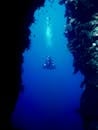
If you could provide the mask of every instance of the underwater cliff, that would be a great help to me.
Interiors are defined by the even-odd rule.
[[[34,20],[34,18],[32,18],[32,14],[33,15],[35,10],[41,6],[45,5],[44,4],[44,0],[37,0],[39,1],[33,0],[16,0],[13,2],[8,2],[6,1],[2,2],[2,7],[3,5],[4,9],[2,12],[2,20],[3,30],[7,30],[8,33],[6,33],[6,39],[5,37],[5,33],[2,32],[3,37],[2,45],[4,46],[3,48],[5,51],[6,52],[2,59],[6,59],[5,60],[1,62],[3,63],[2,67],[4,67],[3,72],[1,75],[5,75],[6,76],[2,76],[2,82],[3,86],[1,92],[1,106],[0,117],[1,121],[0,125],[0,129],[12,129],[11,126],[11,114],[13,111],[15,107],[16,102],[19,95],[19,92],[23,90],[21,79],[22,68],[23,58],[22,54],[26,48],[29,48],[29,41],[28,37],[30,33],[28,27]],[[5,17],[8,16],[8,18]],[[7,26],[4,25],[8,24],[7,25]],[[3,82],[6,81],[8,82]],[[6,49],[5,47],[6,45]]]
[[[84,123],[84,129],[87,130],[94,130],[98,129],[98,4],[97,0],[64,0],[60,1],[60,4],[65,4],[66,8],[65,16],[67,17],[67,25],[65,28],[65,35],[68,39],[68,47],[70,51],[74,57],[73,65],[74,67],[74,73],[76,73],[79,71],[85,76],[84,81],[82,82],[80,87],[85,89],[84,90],[84,91],[82,95],[81,94],[80,105],[80,113],[83,119]]]

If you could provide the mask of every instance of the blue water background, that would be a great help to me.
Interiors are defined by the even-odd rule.
[[[13,125],[15,128],[19,128],[22,130],[74,130],[72,129],[78,130],[82,130],[82,125],[80,116],[75,111],[79,106],[80,97],[83,90],[80,89],[80,85],[82,80],[83,80],[83,74],[82,76],[80,72],[74,75],[73,72],[74,71],[73,64],[73,57],[66,46],[68,42],[65,36],[64,37],[64,32],[66,24],[66,18],[64,18],[64,13],[66,8],[64,6],[59,5],[57,0],[52,0],[52,3],[47,0],[46,1],[44,5],[44,6],[40,8],[36,11],[34,15],[35,19],[35,23],[32,23],[29,28],[31,32],[30,37],[29,35],[30,41],[30,49],[28,50],[26,49],[23,54],[24,60],[22,67],[23,71],[21,76],[22,78],[22,82],[24,86],[24,91],[20,92],[15,109],[12,115],[12,119]],[[56,70],[46,70],[42,68],[43,63],[44,65],[45,60],[48,55],[52,57],[56,66]]]

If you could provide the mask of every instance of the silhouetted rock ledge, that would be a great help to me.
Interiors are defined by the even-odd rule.
[[[74,68],[74,73],[76,73],[79,71],[83,74],[85,78],[82,84],[81,85],[81,89],[83,86],[85,90],[84,91],[81,97],[80,102],[80,113],[83,118],[84,124],[84,129],[87,130],[96,130],[98,127],[98,1],[96,0],[61,0],[60,3],[61,4],[65,4],[66,8],[65,17],[66,15],[67,20],[67,24],[65,30],[65,35],[68,39],[68,45],[67,45],[74,58],[73,64]]]
[[[3,84],[3,87],[1,86],[3,90],[0,92],[2,93],[1,100],[0,123],[0,130],[5,129],[3,130],[10,129],[8,130],[12,129],[11,126],[10,121],[11,113],[13,112],[19,93],[19,92],[23,90],[21,79],[22,68],[23,58],[22,54],[26,48],[29,48],[29,41],[28,37],[30,33],[29,29],[28,28],[33,21],[34,23],[34,16],[33,18],[34,11],[44,5],[44,1],[46,0],[16,0],[12,1],[4,1],[3,4],[3,18],[0,20],[3,21],[4,26],[3,27],[3,31],[2,33],[4,37],[2,42],[4,46],[4,51],[2,48],[2,51],[6,53],[1,55],[3,55],[4,62],[3,60],[4,66],[2,77],[4,80],[2,84]],[[5,34],[4,32],[5,30]]]

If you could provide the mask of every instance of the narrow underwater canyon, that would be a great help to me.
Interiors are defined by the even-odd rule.
[[[66,5],[67,9],[66,15],[68,19],[67,20],[68,24],[67,29],[64,34],[68,37],[69,42],[68,47],[71,53],[73,54],[74,58],[74,63],[75,71],[76,73],[79,69],[84,76],[85,76],[85,80],[82,86],[80,87],[85,86],[85,90],[81,96],[80,103],[80,112],[82,119],[83,117],[84,125],[84,129],[87,130],[96,130],[98,127],[98,28],[98,7],[97,0],[93,1],[94,0],[63,0],[59,3]],[[11,127],[10,118],[11,114],[15,107],[19,93],[23,88],[21,80],[22,67],[21,66],[23,62],[23,58],[22,54],[26,48],[29,48],[29,41],[28,37],[30,33],[28,27],[33,21],[35,19],[32,19],[32,14],[34,14],[34,11],[41,6],[43,6],[45,1],[43,0],[38,0],[40,1],[32,0],[24,1],[20,0],[22,1],[15,1],[15,9],[14,7],[15,13],[15,19],[11,18],[10,25],[10,30],[9,37],[8,41],[13,48],[13,42],[15,46],[15,50],[12,55],[15,53],[15,64],[13,65],[13,58],[8,58],[12,60],[10,61],[12,62],[8,63],[10,67],[9,67],[7,68],[8,72],[6,77],[9,77],[9,73],[10,74],[10,78],[8,83],[5,86],[2,95],[1,108],[2,106],[1,117],[2,123],[0,127],[6,129],[14,129],[12,128]],[[13,76],[15,73],[15,81],[14,83],[12,82]],[[14,69],[9,68],[13,66],[14,66]],[[10,69],[13,71],[14,72],[10,72]],[[85,13],[86,17],[83,17]],[[14,29],[13,27],[14,24]]]

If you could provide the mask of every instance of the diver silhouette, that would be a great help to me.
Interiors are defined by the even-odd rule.
[[[44,64],[43,63],[43,68],[46,69],[51,69],[49,70],[54,69],[56,68],[56,67],[54,63],[53,62],[52,58],[49,56],[47,56],[47,57]]]

